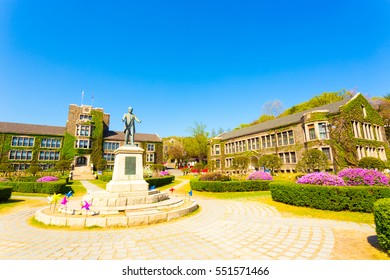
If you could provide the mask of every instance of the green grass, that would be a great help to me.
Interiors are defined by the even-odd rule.
[[[331,211],[315,209],[305,207],[301,207],[295,206],[273,201],[271,195],[269,191],[264,191],[260,192],[245,192],[223,193],[214,193],[198,192],[194,192],[194,196],[207,197],[205,198],[224,199],[247,201],[256,201],[262,203],[267,204],[274,207],[285,217],[303,217],[310,218],[329,219],[333,220],[354,222],[359,223],[374,224],[374,217],[373,213],[366,213],[343,211]]]
[[[107,182],[102,181],[98,179],[94,179],[96,180],[90,180],[90,182],[105,190],[106,188]]]

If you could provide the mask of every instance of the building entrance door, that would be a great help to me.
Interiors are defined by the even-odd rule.
[[[76,161],[77,166],[83,166],[87,164],[87,158],[83,156],[79,157],[78,157]]]

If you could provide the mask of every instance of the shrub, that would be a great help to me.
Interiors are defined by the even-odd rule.
[[[254,171],[248,176],[247,180],[273,180],[273,178],[269,173],[261,171]]]
[[[373,157],[363,157],[363,158],[359,160],[358,165],[359,167],[369,169],[376,169],[380,171],[382,171],[384,170],[386,166],[385,162],[380,159]]]
[[[348,186],[367,185],[371,186],[376,185],[389,186],[389,178],[382,173],[378,171],[370,169],[354,168],[346,168],[339,172],[338,176],[342,178]]]
[[[99,174],[98,179],[104,182],[108,182],[112,180],[112,174],[102,174],[104,175],[100,175]]]
[[[46,177],[42,177],[35,181],[38,182],[51,182],[58,181],[58,177],[54,176],[44,176]]]
[[[268,191],[270,182],[269,180],[261,180],[239,181],[205,181],[191,180],[190,183],[192,189],[197,191],[214,192],[236,192],[257,191]]]
[[[390,257],[390,198],[385,198],[387,199],[381,199],[376,202],[375,201],[374,210],[374,216],[378,240],[380,245],[387,253]]]
[[[57,180],[59,181],[49,182],[0,182],[0,186],[10,186],[12,187],[14,192],[29,193],[43,193],[48,194],[59,193],[64,194],[68,192],[72,189],[66,185],[66,181],[64,180]]]
[[[316,172],[308,174],[298,178],[297,183],[300,184],[308,184],[319,185],[338,186],[345,186],[345,183],[342,178],[339,177],[335,175],[330,174],[326,172]]]
[[[303,184],[299,184],[291,182],[271,182],[270,187],[272,199],[275,201],[297,206],[326,210],[338,211],[373,212],[375,201],[381,198],[390,198],[390,188],[383,186],[357,186],[353,187],[347,186],[327,186]]]
[[[2,187],[1,185],[0,187],[0,202],[5,201],[6,201],[11,197],[12,193],[12,187],[6,186]]]
[[[145,180],[149,185],[150,186],[160,187],[166,185],[170,184],[171,183],[175,180],[175,176],[163,176],[165,177],[161,177],[155,178],[156,177],[149,178],[145,178]]]
[[[313,172],[317,170],[324,170],[328,167],[329,163],[329,162],[325,154],[321,151],[317,149],[309,149],[311,150],[307,150],[302,154],[302,158],[299,161],[296,167],[298,171],[307,172],[307,171],[311,172],[312,171]]]
[[[222,174],[223,173],[213,172],[209,172],[211,173],[206,173],[201,175],[199,179],[199,180],[204,181],[229,181],[231,180],[230,176]]]

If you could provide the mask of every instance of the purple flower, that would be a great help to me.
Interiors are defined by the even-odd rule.
[[[273,178],[269,173],[261,171],[254,171],[256,172],[252,172],[247,179],[248,180],[273,180]]]
[[[170,175],[168,171],[162,171],[158,174],[161,176],[169,176]]]
[[[47,182],[58,181],[58,178],[54,176],[47,176],[39,178],[36,182]]]
[[[343,179],[348,186],[367,185],[371,186],[376,185],[389,186],[389,178],[381,172],[372,169],[356,168],[346,168],[339,172],[338,176]]]
[[[339,177],[335,175],[330,174],[326,172],[315,172],[306,175],[302,177],[297,180],[297,183],[302,184],[326,185],[329,186],[345,186],[345,182]]]

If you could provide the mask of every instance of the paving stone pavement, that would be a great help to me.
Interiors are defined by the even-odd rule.
[[[36,209],[27,209],[7,215],[0,216],[0,259],[15,260],[122,260],[126,259],[143,260],[289,260],[293,259],[304,260],[313,259],[330,260],[334,244],[333,228],[362,231],[370,235],[376,235],[374,226],[363,224],[303,218],[283,218],[275,208],[260,203],[212,199],[199,199],[195,198],[202,209],[195,214],[171,222],[142,227],[98,230],[77,230],[41,229],[28,224],[27,219],[34,215]]]

